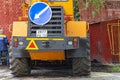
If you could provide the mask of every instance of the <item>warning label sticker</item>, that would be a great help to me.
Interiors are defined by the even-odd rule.
[[[26,48],[26,50],[38,50],[39,49],[37,45],[34,40],[31,40]]]

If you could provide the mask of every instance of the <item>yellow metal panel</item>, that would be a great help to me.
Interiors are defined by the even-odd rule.
[[[27,13],[28,9],[29,6],[27,4],[23,3],[22,6],[22,16],[23,16],[27,17]]]
[[[65,15],[69,15],[73,16],[74,15],[73,12],[74,14],[73,5],[73,0],[69,0],[66,2],[49,2],[48,4],[51,6],[63,6],[65,13]]]
[[[27,27],[28,29],[27,25],[28,27],[27,22],[23,21],[15,21],[17,22],[13,22],[13,27],[12,36],[22,36],[26,37],[27,35]]]
[[[32,60],[41,60],[46,61],[51,60],[49,61],[58,60],[65,60],[65,55],[63,51],[59,52],[59,51],[55,52],[30,52],[31,61]]]
[[[40,0],[31,0],[31,5],[35,3],[36,2],[40,2]]]
[[[67,23],[66,30],[67,28],[66,36],[72,36],[85,37],[87,36],[88,26],[87,22],[83,21],[70,21]]]

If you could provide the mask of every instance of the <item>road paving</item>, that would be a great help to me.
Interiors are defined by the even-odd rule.
[[[14,77],[11,73],[8,67],[4,66],[0,66],[0,80],[120,80],[120,73],[116,72],[118,73],[113,72],[115,73],[100,72],[91,72],[91,75],[90,76],[86,76],[76,77],[70,76],[66,74],[61,72],[62,71],[58,72],[60,71],[45,70],[44,69],[40,70],[32,70],[32,74],[30,76],[20,77]]]

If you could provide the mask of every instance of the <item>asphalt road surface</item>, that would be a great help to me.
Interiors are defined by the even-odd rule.
[[[4,66],[0,66],[0,80],[120,80],[120,73],[114,73],[100,72],[91,72],[91,75],[89,76],[73,77],[66,74],[65,73],[65,72],[48,70],[47,71],[43,69],[41,70],[32,70],[32,74],[30,76],[22,77],[13,77],[12,73],[11,75],[9,70],[8,67]]]

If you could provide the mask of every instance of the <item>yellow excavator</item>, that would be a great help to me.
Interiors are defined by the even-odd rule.
[[[9,50],[11,55],[10,56],[10,69],[13,75],[16,76],[22,76],[29,75],[34,67],[39,67],[44,65],[45,67],[52,64],[62,65],[69,65],[71,70],[71,74],[76,76],[83,75],[89,75],[91,70],[90,51],[90,46],[89,39],[90,37],[88,33],[89,28],[89,24],[85,21],[76,21],[75,19],[75,15],[74,6],[74,0],[23,0],[22,9],[22,16],[20,16],[18,21],[14,21],[13,23],[12,36],[10,44],[10,48]]]

